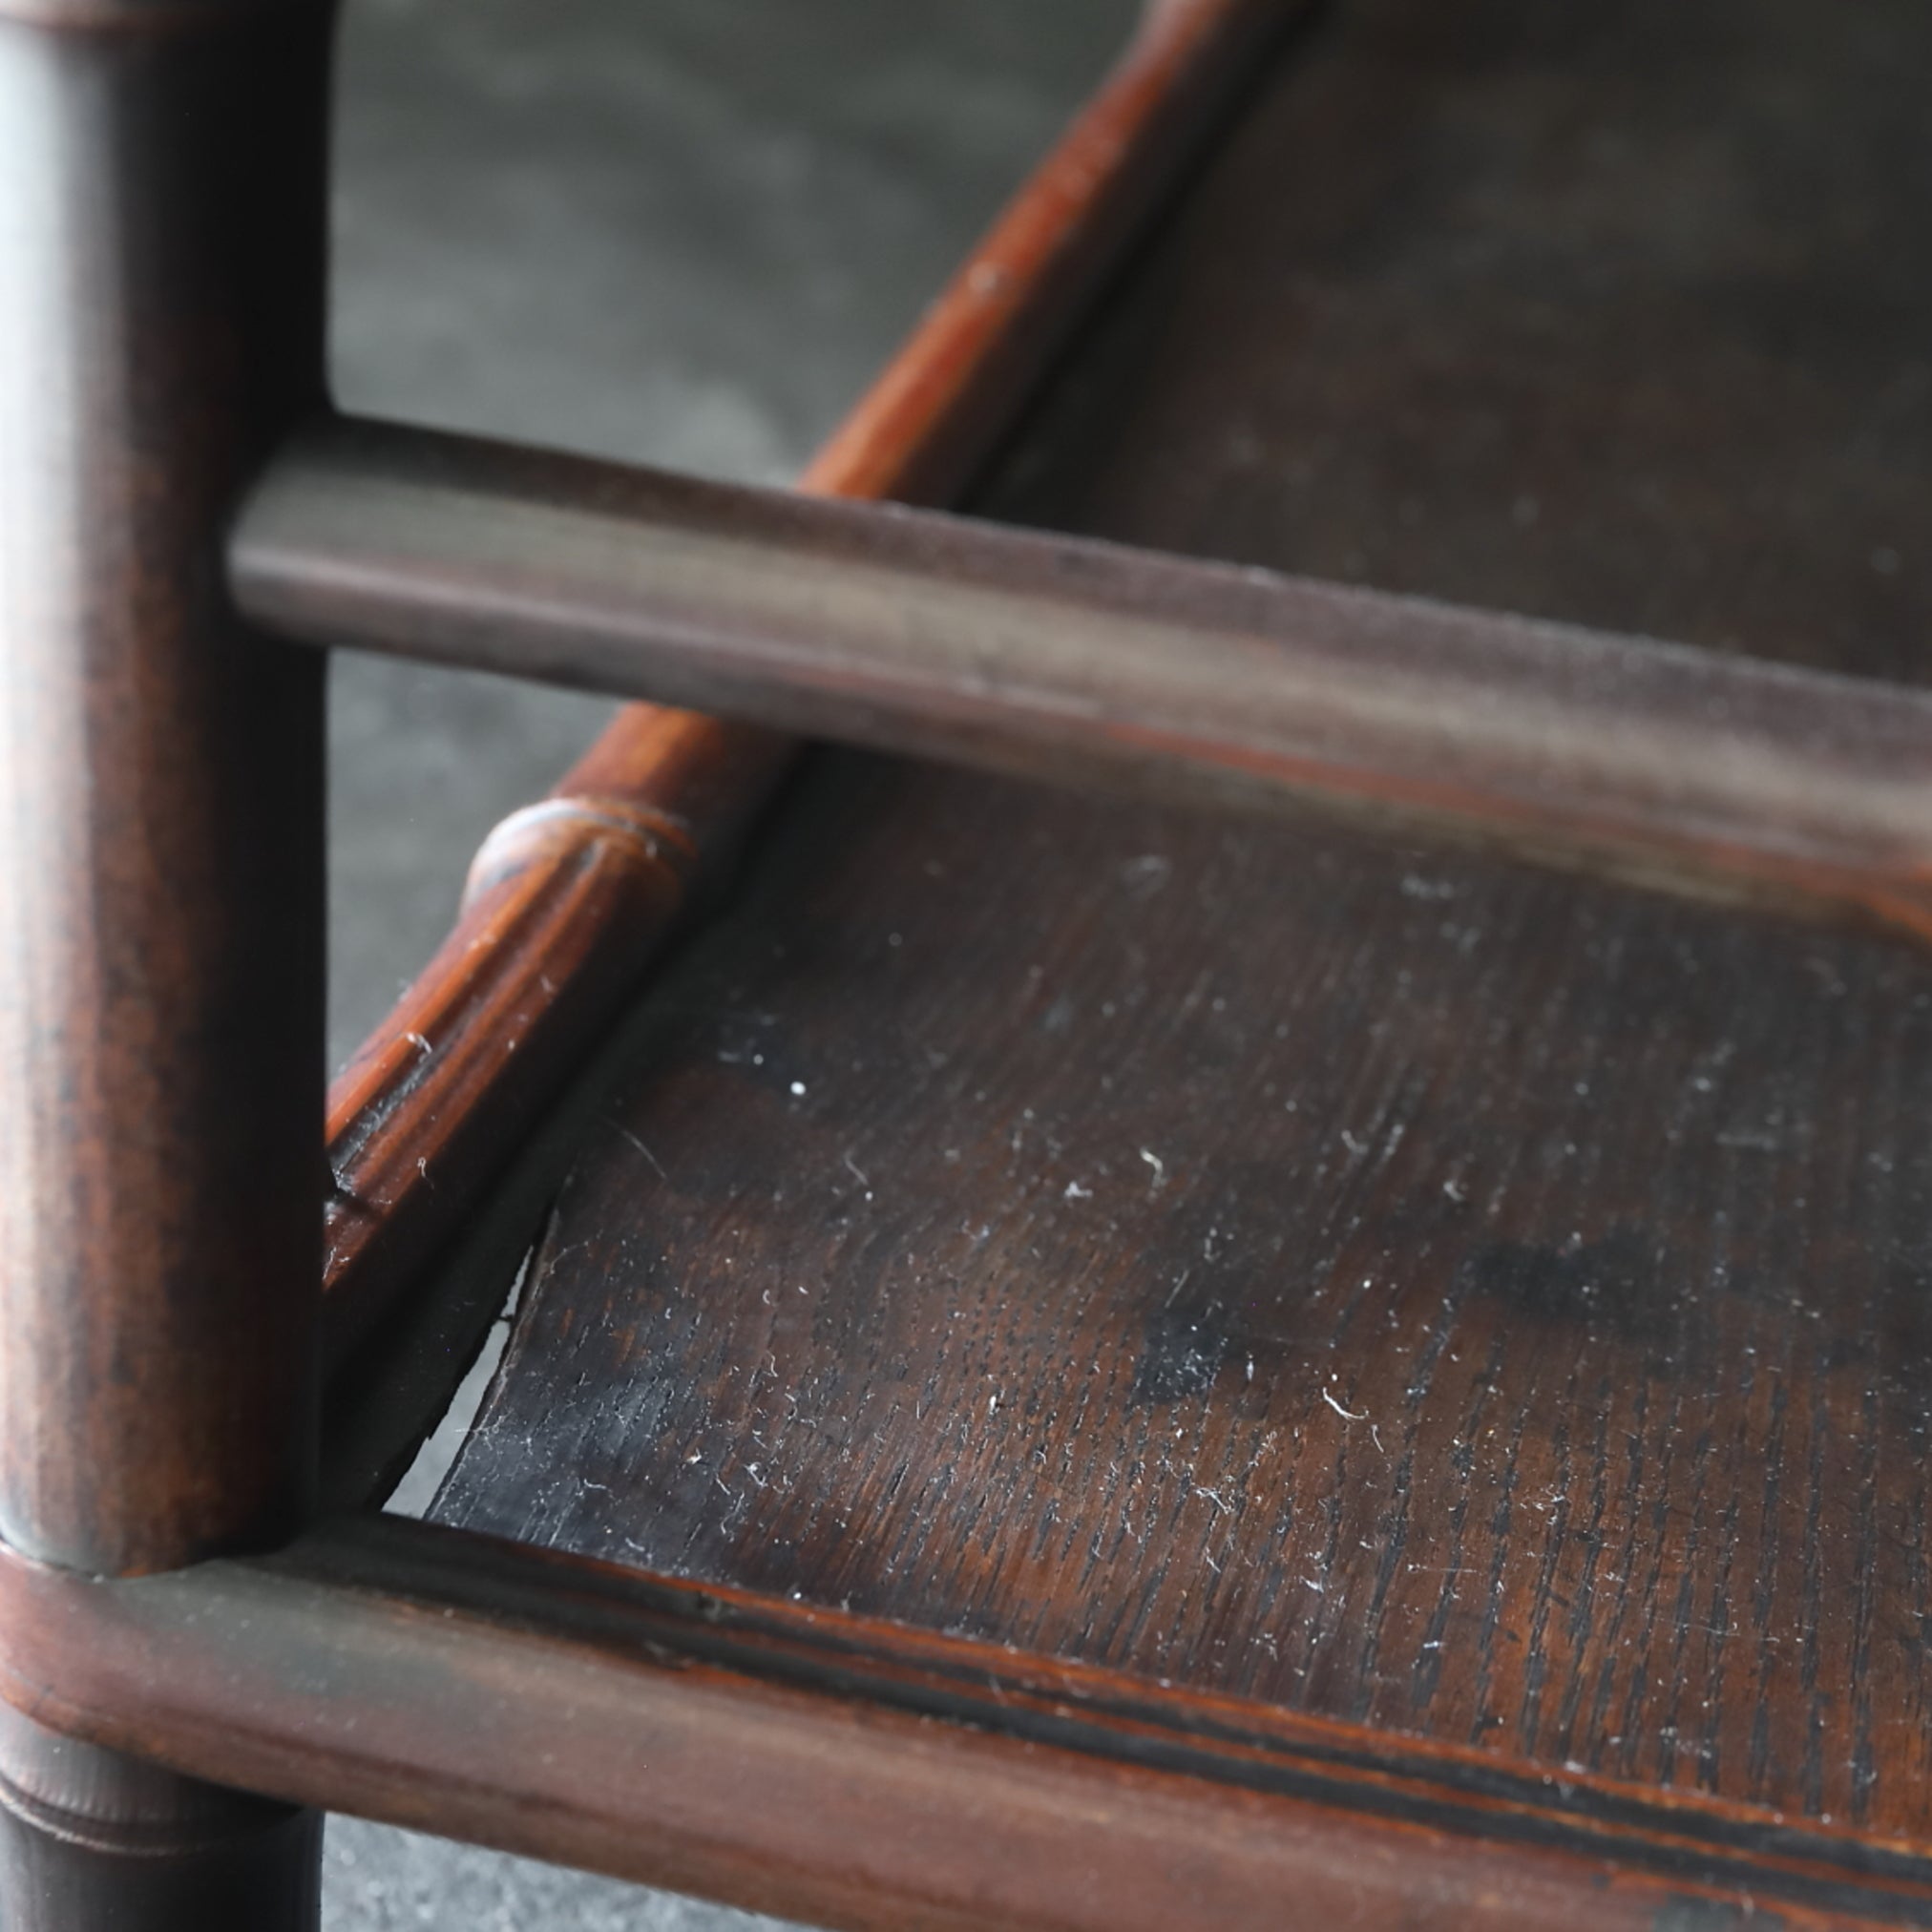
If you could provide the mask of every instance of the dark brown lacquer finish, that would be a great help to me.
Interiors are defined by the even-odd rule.
[[[1307,0],[1145,0],[1135,33],[1111,74],[932,305],[914,335],[818,454],[800,482],[812,494],[934,505],[951,503],[977,473],[1042,374],[1154,215],[1162,209],[1273,45],[1311,10]]]
[[[460,1222],[477,1188],[507,1162],[684,914],[695,880],[715,881],[790,749],[774,735],[714,724],[706,734],[680,714],[654,711],[663,747],[628,787],[564,791],[506,820],[476,855],[456,930],[331,1088],[328,1124],[331,1189],[325,1216],[328,1357],[338,1361],[365,1339],[397,1287],[412,1278]]]
[[[1845,905],[1932,941],[1932,693],[1348,586],[889,507],[829,502],[369,423],[335,421],[281,454],[251,498],[235,536],[232,577],[243,611],[289,636],[714,707],[792,729],[1015,770],[1252,806],[1318,803],[1410,833],[1430,831],[1706,894]]]
[[[1359,1784],[1343,1803],[1396,1858],[1412,1800],[1489,1849],[1496,1898],[1451,1912],[1364,1875],[1350,1906],[1366,1924],[1483,1922],[1540,1844],[1563,1846],[1606,1882],[1579,1922],[1618,1923],[1612,1874],[1694,1872],[1731,1901],[1657,1905],[1657,1925],[1932,1920],[1932,1676],[1926,1648],[1932,1156],[1919,1124],[1932,1082],[1932,964],[1915,947],[1339,834],[1217,820],[817,753],[731,908],[653,991],[657,1032],[566,1187],[497,1382],[434,1510],[440,1521],[871,1627],[876,1660],[953,1643],[1009,1693],[1007,1645],[1243,1751],[1283,1738]],[[1932,14],[1881,4],[1842,35],[1804,4],[1572,10],[1365,2],[1334,12],[1269,93],[1031,427],[989,501],[1097,534],[1338,578],[1367,567],[1401,588],[1864,674],[1913,677],[1932,588],[1910,534],[1927,526],[1927,125],[1915,78],[1932,56]],[[1034,1735],[1020,1695],[986,1724]]]
[[[0,1528],[15,1546],[86,1570],[137,1571],[281,1536],[299,1520],[313,1474],[314,1120],[319,1107],[322,667],[315,656],[251,639],[226,610],[218,560],[222,520],[270,438],[313,403],[320,382],[322,112],[327,12],[312,5],[267,5],[155,19],[143,7],[73,26],[0,16],[0,160],[7,254],[0,341],[6,685],[0,705],[9,913],[0,1052],[9,1098],[4,1119]]]
[[[317,1923],[317,1880],[323,1825],[321,1814],[183,1778],[148,1763],[42,1730],[9,1707],[0,1707],[0,1758],[10,1774],[0,1803],[0,1924],[26,1932],[226,1932],[230,1927],[294,1932]]]
[[[1932,19],[1914,0],[1882,0],[1828,15],[1802,0],[1624,0],[1610,7],[1508,0],[1347,0],[1298,44],[1292,73],[1238,128],[1128,300],[1113,304],[999,489],[998,513],[1107,537],[1902,682],[1926,684],[1932,613],[1932,383],[1924,354],[1932,284],[1932,208],[1923,190],[1932,133],[1919,104]],[[1164,460],[1107,460],[1117,436],[1141,451],[1158,439]]]
[[[1907,1848],[1932,1843],[1932,1683],[1917,1636],[1928,1485],[1923,1264],[1932,1248],[1932,1159],[1909,1127],[1932,1073],[1932,969],[1912,950],[1408,852],[1288,836],[829,756],[801,788],[731,914],[661,986],[662,1029],[567,1188],[500,1380],[437,1508],[448,1522],[1001,1643],[1346,1728],[1357,1750],[1403,1735],[1598,1805],[1658,1788],[1675,1809],[1754,1807],[1827,1842],[1845,1829]]]
[[[645,1579],[612,1565],[400,1522],[327,1522],[278,1556],[98,1587],[0,1556],[0,1679],[17,1688],[69,1637],[84,1646],[63,1681],[62,1720],[82,1735],[148,1750],[185,1769],[862,1932],[1145,1932],[1181,1925],[1259,1932],[1306,1923],[1661,1932],[1752,1924],[1794,1932],[1926,1922],[1932,1902],[1922,1863],[1769,1834],[1744,1817],[1680,1816],[1608,1799],[1555,1811],[1539,1779],[1457,1775],[1453,1755],[1303,1724],[1251,1704],[1202,1699],[1143,1679],[746,1592]]]
[[[628,705],[535,815],[523,814],[492,842],[452,937],[330,1090],[326,1306],[328,1356],[341,1359],[455,1229],[636,987],[692,892],[715,889],[721,865],[789,761],[792,746],[765,730],[649,704]],[[1299,0],[1186,0],[1150,9],[1116,71],[980,244],[906,346],[802,480],[814,494],[945,500],[959,491],[1005,433],[1017,409],[1198,144],[1263,46],[1302,10]]]
[[[726,492],[327,422],[317,398],[324,13],[210,0],[0,0],[1,861],[14,895],[0,998],[0,1918],[10,1927],[311,1927],[320,1803],[862,1929],[1591,1925],[1613,1932],[1932,1924],[1932,1650],[1925,1642],[1932,1429],[1932,957],[1887,935],[1631,891],[1654,862],[1858,906],[1922,936],[1929,701],[1856,680],[1922,681],[1932,478],[1930,11],[1880,0],[1844,20],[1802,0],[1362,0],[1331,10],[1010,443],[978,508],[1287,576],[1250,576]],[[333,1096],[327,1336],[315,1331],[319,696],[315,664],[248,634],[241,614],[370,590],[369,549],[288,546],[284,485],[404,477],[427,455],[508,517],[465,578],[513,628],[571,586],[519,535],[543,504],[608,603],[652,595],[718,534],[699,516],[636,582],[623,558],[667,491],[758,527],[702,598],[881,593],[879,626],[946,676],[902,708],[983,758],[1030,692],[1033,770],[1116,738],[1150,757],[1331,790],[1349,766],[1382,802],[1513,818],[1509,849],[1587,848],[1618,876],[1576,879],[1342,831],[1101,802],[841,750],[808,757],[730,907],[635,1001],[642,968],[729,859],[793,748],[766,731],[640,706],[479,854],[460,929]],[[956,496],[1203,118],[1290,7],[1175,0],[809,478],[820,494]],[[477,1213],[526,1130],[625,1005],[624,1045],[530,1272],[511,1345],[427,1524],[311,1513],[317,1354],[370,1372],[382,1310]],[[1589,629],[1583,635],[1390,601],[1388,590]],[[1708,658],[1606,641],[1605,632],[1683,638]],[[1220,709],[1174,680],[1178,640]]]
[[[226,516],[270,443],[320,395],[326,8],[317,5],[119,5],[111,0],[10,0],[0,8],[0,868],[8,884],[0,1014],[0,1531],[10,1545],[78,1572],[140,1573],[279,1541],[301,1523],[315,1481],[316,1120],[321,1103],[322,676],[316,657],[250,637],[228,607],[220,562]],[[79,1757],[25,1725],[0,1738],[7,1815],[0,1911],[10,1928],[312,1923],[317,1830],[312,1823],[113,1760]]]

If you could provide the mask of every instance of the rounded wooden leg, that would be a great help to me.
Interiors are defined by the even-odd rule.
[[[191,1780],[127,1757],[56,1735],[10,1711],[0,1713],[0,1926],[10,1932],[316,1932],[319,1920],[322,1816]]]
[[[328,0],[0,0],[0,875],[7,880],[0,996],[0,1533],[14,1549],[91,1576],[143,1574],[283,1540],[311,1508],[315,1476],[322,1097],[323,694],[320,666],[250,637],[228,607],[221,556],[232,497],[286,427],[322,406]],[[8,1932],[304,1932],[316,1924],[320,1820],[65,1739],[0,1715],[0,1925]]]

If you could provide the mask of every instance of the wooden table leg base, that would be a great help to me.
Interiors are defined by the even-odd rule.
[[[323,1815],[206,1784],[45,1730],[10,1709],[0,1712],[0,1924],[13,1932],[312,1932],[318,1923]]]

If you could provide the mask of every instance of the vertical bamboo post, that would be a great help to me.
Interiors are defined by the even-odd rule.
[[[314,658],[249,639],[228,608],[220,560],[224,520],[271,441],[321,398],[327,9],[317,0],[0,0],[0,1535],[31,1558],[99,1575],[155,1570],[280,1539],[304,1516],[313,1489],[322,1090],[323,672]],[[11,1927],[301,1925],[313,1920],[315,1823],[72,1744],[11,1718],[0,1730],[0,1921]]]

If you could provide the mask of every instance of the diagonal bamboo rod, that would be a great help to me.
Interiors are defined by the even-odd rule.
[[[753,726],[649,704],[627,705],[548,798],[501,826],[477,856],[456,929],[330,1088],[326,1126],[332,1185],[326,1209],[324,1334],[330,1362],[340,1362],[456,1228],[632,993],[694,893],[711,884],[790,759],[791,741]],[[964,263],[910,340],[804,475],[802,488],[816,494],[939,502],[954,497],[986,458],[1128,245],[1159,207],[1269,42],[1305,10],[1304,0],[1157,0],[1105,82]]]

